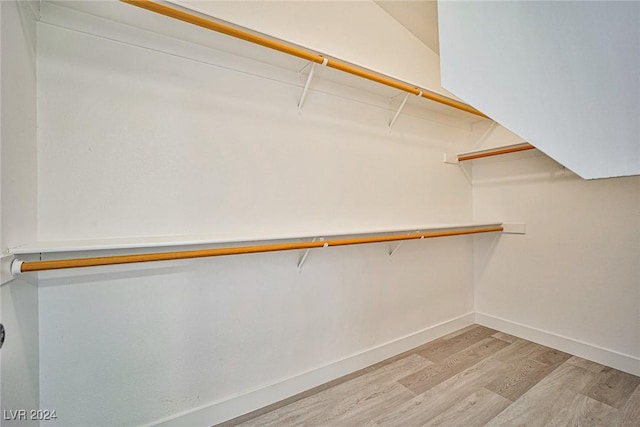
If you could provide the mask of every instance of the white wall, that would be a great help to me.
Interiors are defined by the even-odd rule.
[[[443,86],[519,135],[584,178],[600,178],[640,174],[640,119],[640,39],[638,25],[640,18],[640,2],[553,2],[522,1],[502,2],[444,1],[439,4],[439,24]]]
[[[435,92],[454,97],[451,93],[442,88],[440,80],[440,65],[438,55],[428,47],[406,28],[401,25],[373,0],[345,1],[225,1],[204,2],[179,0],[173,2],[204,14],[254,30],[381,73]]]
[[[465,149],[483,129],[409,106],[391,131],[386,126],[392,113],[387,98],[317,79],[301,113],[295,107],[304,81],[296,74],[297,66],[283,69],[43,4],[43,23],[38,24],[38,237],[33,220],[15,240],[4,241],[7,206],[19,206],[33,218],[35,186],[34,79],[28,79],[23,129],[28,129],[24,154],[7,156],[17,146],[5,144],[5,100],[19,99],[3,95],[2,148],[3,248],[34,240],[196,233],[253,232],[410,225],[419,223],[498,219],[527,223],[527,236],[462,237],[407,243],[390,259],[387,244],[312,251],[301,273],[295,269],[301,253],[288,252],[40,274],[40,294],[23,282],[3,287],[3,322],[7,304],[22,304],[20,327],[32,332],[24,335],[21,366],[2,349],[2,408],[36,406],[39,368],[40,408],[56,409],[59,419],[49,425],[136,425],[164,420],[169,424],[209,425],[283,398],[424,342],[468,322],[474,307],[473,279],[479,319],[502,326],[566,337],[579,351],[588,350],[631,372],[638,357],[638,195],[637,177],[585,183],[542,156],[473,162],[473,189],[463,170],[442,163],[442,152]],[[15,204],[6,203],[7,158],[20,158],[23,191]],[[500,128],[484,143],[488,147],[519,138]],[[2,46],[2,86],[5,91],[6,55]],[[17,69],[32,61],[11,61]]]
[[[26,2],[2,1],[0,5],[0,61],[1,65],[0,78],[1,101],[0,110],[0,172],[0,190],[1,200],[0,223],[0,254],[6,254],[7,248],[36,239],[36,32],[37,5]],[[10,257],[2,256],[1,320],[6,330],[6,340],[1,352],[1,395],[2,410],[39,409],[38,334],[38,293],[34,277],[10,281],[11,277],[6,270]],[[2,425],[37,425],[37,422],[15,421],[3,421]]]
[[[640,177],[619,178],[586,182],[542,154],[520,155],[508,155],[485,161],[478,160],[472,165],[474,214],[476,218],[498,217],[526,224],[526,235],[502,235],[498,242],[481,236],[475,237],[475,304],[479,322],[639,375],[640,371]]]
[[[297,74],[255,63],[253,73],[269,73],[266,79],[135,48],[124,49],[121,45],[89,37],[83,39],[69,31],[52,32],[52,26],[43,25],[42,62],[39,131],[39,239],[46,240],[139,235],[245,231],[248,223],[253,231],[287,231],[368,226],[400,226],[428,222],[454,222],[469,219],[470,201],[448,188],[468,189],[468,185],[456,171],[442,167],[435,153],[429,154],[424,147],[439,150],[466,141],[467,125],[443,126],[431,121],[400,117],[404,128],[388,131],[388,100],[376,97],[337,104],[333,97],[314,91],[301,113],[295,108],[304,82]],[[174,43],[204,61],[216,61],[203,47]],[[245,62],[229,57],[223,66],[246,68]],[[446,174],[442,187],[422,184]],[[313,88],[328,91],[318,79]],[[337,92],[348,97],[347,87]],[[378,108],[361,104],[374,102]]]
[[[289,71],[71,13],[45,4],[39,34],[38,174],[39,232],[40,240],[163,234],[286,231],[467,221],[471,219],[471,185],[458,169],[442,163],[442,153],[465,141],[470,127],[434,113],[409,109],[389,131],[389,99],[317,80],[301,113],[296,106],[304,81]],[[59,419],[50,425],[137,425],[186,413],[184,424],[209,425],[277,400],[410,348],[464,323],[472,311],[472,237],[459,237],[407,243],[390,260],[386,244],[312,251],[301,273],[295,269],[300,253],[292,252],[40,274],[40,380],[42,408],[57,408]],[[62,28],[81,24],[110,37],[151,47],[180,53],[180,57]],[[268,397],[255,397],[268,385]]]

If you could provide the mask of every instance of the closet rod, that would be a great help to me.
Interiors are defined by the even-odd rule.
[[[169,17],[204,28],[221,33],[253,43],[336,69],[401,90],[405,91],[460,110],[486,118],[487,116],[467,104],[430,91],[424,90],[397,80],[363,69],[353,66],[345,62],[323,56],[314,52],[294,46],[290,44],[268,38],[191,13],[164,5],[150,0],[119,0],[125,3],[132,5]]]
[[[467,154],[463,154],[458,156],[458,161],[464,161],[493,156],[511,153],[534,149],[537,148],[530,144],[527,143],[519,145],[503,148],[501,148],[474,153]]]
[[[300,249],[304,249],[372,243],[412,240],[440,237],[504,231],[502,226],[453,230],[448,231],[419,233],[408,235],[395,235],[308,242],[287,243],[252,246],[209,249],[186,251],[141,254],[83,258],[45,261],[24,261],[14,260],[11,266],[12,274],[62,269],[114,265],[158,261],[176,260],[240,254],[271,252]]]

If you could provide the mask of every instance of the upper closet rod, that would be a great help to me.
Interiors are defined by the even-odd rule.
[[[502,226],[488,227],[412,234],[408,235],[400,235],[380,236],[322,241],[288,243],[252,246],[170,252],[83,258],[46,261],[24,261],[14,260],[11,265],[12,274],[50,270],[123,264],[199,258],[238,254],[257,253],[336,246],[410,240],[438,237],[451,236],[504,231]]]
[[[528,143],[524,143],[511,146],[504,147],[500,147],[493,149],[484,150],[479,152],[471,153],[467,153],[458,155],[458,161],[463,161],[476,159],[499,155],[535,149],[536,147]]]
[[[400,81],[366,70],[356,67],[342,61],[320,55],[311,51],[294,46],[290,44],[268,38],[191,13],[164,5],[150,0],[120,0],[123,2],[204,28],[218,32],[247,41],[317,63],[370,80],[429,99],[442,104],[486,118],[489,118],[481,112],[464,103],[426,90],[420,89]]]

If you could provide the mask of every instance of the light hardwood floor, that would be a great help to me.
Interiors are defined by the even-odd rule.
[[[640,427],[640,378],[608,367],[478,325],[473,325],[370,367],[270,406],[224,423],[219,426],[355,426],[372,427],[395,426],[599,426]]]

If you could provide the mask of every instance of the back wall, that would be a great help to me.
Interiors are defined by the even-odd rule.
[[[469,123],[410,105],[390,131],[391,101],[374,87],[371,91],[325,79],[315,79],[303,110],[296,108],[305,76],[297,75],[304,63],[277,66],[125,26],[46,4],[39,25],[38,96],[38,231],[40,240],[215,233],[286,233],[460,222],[471,221],[471,184],[459,169],[442,163],[442,153],[466,142]],[[58,409],[57,425],[136,425],[164,420],[176,424],[213,423],[236,416],[385,358],[468,324],[473,319],[472,237],[457,237],[407,243],[390,259],[387,243],[313,251],[300,273],[296,268],[301,252],[287,252],[40,274],[40,367],[41,407]]]

